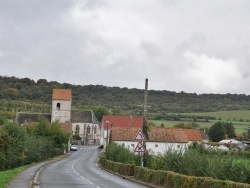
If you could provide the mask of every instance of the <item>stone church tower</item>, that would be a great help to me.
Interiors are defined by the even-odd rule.
[[[53,89],[52,100],[52,107],[51,122],[58,120],[59,120],[60,123],[70,122],[71,118],[71,109],[72,97],[72,93],[71,89]]]

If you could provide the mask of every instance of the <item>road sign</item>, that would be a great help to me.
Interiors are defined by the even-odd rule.
[[[136,135],[134,140],[142,141],[147,139],[145,137],[141,130],[140,129],[137,134],[138,135]]]
[[[143,143],[142,142],[138,142],[137,146],[135,147],[134,152],[145,152],[145,150],[143,146]]]

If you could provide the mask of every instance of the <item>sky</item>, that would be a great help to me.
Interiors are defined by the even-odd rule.
[[[206,93],[233,94],[250,94],[250,0],[244,0],[128,0],[124,1],[118,0],[18,0],[0,0],[0,76],[14,76],[20,78],[27,77],[34,80],[43,79],[77,85],[99,85],[144,89],[146,77],[148,81],[148,90],[162,90],[202,94]]]

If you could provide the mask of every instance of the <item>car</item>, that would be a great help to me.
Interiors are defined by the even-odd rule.
[[[71,151],[77,151],[78,149],[79,148],[75,145],[71,145],[70,148]]]

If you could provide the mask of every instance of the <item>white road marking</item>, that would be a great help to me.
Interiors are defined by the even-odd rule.
[[[88,149],[86,148],[83,149],[87,149],[87,152],[85,153],[84,154],[84,155],[73,163],[71,167],[72,167],[73,171],[83,179],[90,183],[91,184],[95,184],[84,177],[82,176],[75,170],[74,165],[80,160],[85,157],[85,155],[88,153]]]

